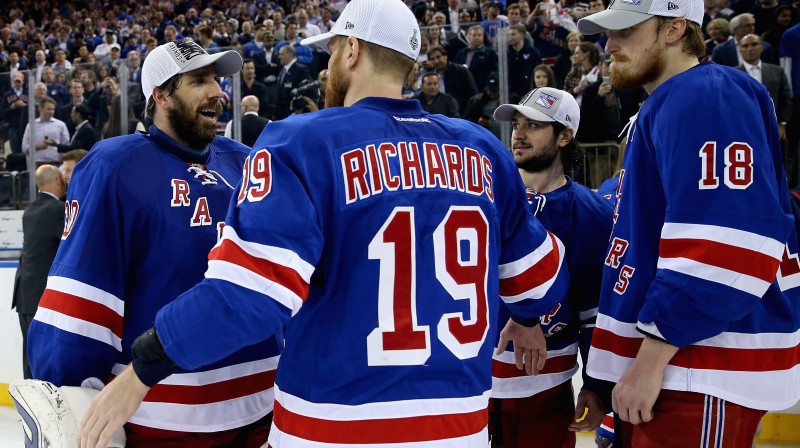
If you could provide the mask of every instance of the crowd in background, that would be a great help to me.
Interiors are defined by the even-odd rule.
[[[188,0],[130,2],[98,1],[61,2],[43,0],[10,2],[0,7],[0,141],[0,154],[29,153],[29,132],[34,132],[37,163],[58,163],[61,154],[74,149],[89,149],[96,140],[148,128],[140,83],[142,63],[154,47],[190,36],[211,53],[228,47],[240,51],[245,60],[238,97],[254,96],[259,117],[278,121],[292,114],[309,113],[324,107],[328,54],[322,48],[300,46],[302,38],[330,31],[347,0],[284,0],[280,1]],[[578,140],[585,145],[620,142],[621,133],[646,96],[643,90],[626,91],[615,89],[609,78],[610,56],[604,54],[605,35],[584,36],[577,32],[576,20],[606,8],[603,0],[553,2],[466,0],[407,0],[422,28],[420,55],[415,72],[407,81],[403,96],[419,100],[425,110],[474,121],[501,137],[501,126],[490,113],[500,104],[500,89],[507,89],[509,102],[517,102],[534,87],[553,86],[569,91],[579,100],[583,117]],[[745,69],[752,66],[742,58],[744,48],[766,63],[778,63],[782,34],[797,23],[796,7],[773,0],[707,0],[704,29],[708,34],[705,59]],[[783,91],[773,96],[787,144],[785,161],[791,185],[796,183],[797,126],[792,126],[792,93]],[[581,179],[594,186],[611,176],[619,154],[602,150],[587,151],[588,161]],[[221,79],[225,110],[220,120],[220,134],[232,116],[233,80]],[[28,103],[35,106],[35,128],[29,129]],[[126,78],[127,91],[120,91],[121,76]],[[124,95],[128,114],[120,114]],[[29,98],[30,79],[34,81],[33,98]],[[742,37],[757,42],[741,46]]]

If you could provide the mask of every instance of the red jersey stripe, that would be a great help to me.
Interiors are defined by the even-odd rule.
[[[800,344],[794,347],[782,348],[762,348],[754,349],[717,347],[698,345],[691,345],[681,348],[668,364],[684,368],[731,371],[775,371],[791,369],[800,363]],[[609,351],[623,357],[635,358],[643,339],[620,336],[601,328],[595,328],[592,339],[592,346],[599,349]]]
[[[324,443],[341,444],[365,444],[422,442],[468,436],[482,431],[488,425],[488,413],[486,409],[460,414],[433,415],[400,418],[348,421],[318,419],[297,414],[287,410],[276,400],[274,406],[274,423],[283,432],[302,439]]]
[[[149,390],[143,401],[148,402],[154,402],[193,405],[216,403],[262,392],[274,386],[276,371],[273,370],[199,386],[158,384]],[[113,380],[116,376],[112,375],[109,380]]]
[[[714,241],[698,239],[661,239],[659,253],[661,258],[687,258],[702,263],[737,272],[760,279],[771,284],[775,279],[780,260],[762,253]],[[743,264],[742,261],[748,261],[748,264]]]
[[[577,354],[570,354],[547,359],[544,367],[539,374],[545,374],[560,373],[568,371],[577,365]],[[493,359],[492,362],[492,376],[496,378],[512,378],[516,377],[527,376],[525,370],[518,370],[515,364],[506,363]]]
[[[286,266],[275,263],[262,258],[252,256],[231,240],[226,239],[209,253],[209,259],[229,262],[247,269],[261,276],[277,283],[290,290],[304,301],[307,297],[309,287],[308,283],[304,281],[297,271]]]
[[[113,310],[102,304],[73,295],[50,289],[46,289],[40,300],[39,306],[47,309],[101,326],[110,329],[120,340],[123,336],[123,317],[118,314]]]
[[[558,274],[561,258],[559,248],[555,236],[548,231],[547,233],[551,241],[552,247],[551,251],[536,263],[518,275],[508,278],[500,279],[500,287],[499,291],[501,296],[508,297],[516,296],[531,290],[543,284],[552,279]]]

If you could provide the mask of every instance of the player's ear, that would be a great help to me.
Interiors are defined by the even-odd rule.
[[[360,41],[356,38],[351,36],[347,38],[344,51],[344,56],[345,64],[347,69],[352,69],[356,65],[358,61],[360,56],[361,46]]]
[[[558,143],[557,141],[559,147],[563,147],[567,145],[574,137],[574,133],[572,128],[567,127],[560,132],[558,139]]]
[[[154,88],[152,94],[152,96],[155,102],[157,107],[163,110],[167,110],[170,108],[170,104],[167,93],[165,91],[158,88]]]
[[[664,30],[667,44],[674,44],[680,41],[684,35],[686,31],[687,26],[687,22],[685,18],[674,18],[669,21],[665,26]]]

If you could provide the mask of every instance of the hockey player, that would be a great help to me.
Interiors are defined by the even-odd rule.
[[[233,51],[209,55],[189,38],[158,47],[150,53],[143,67],[142,88],[147,101],[147,114],[154,119],[149,131],[100,141],[74,170],[67,200],[67,222],[43,298],[29,333],[29,354],[34,377],[61,386],[77,386],[90,376],[108,382],[131,362],[131,346],[135,337],[152,326],[157,311],[204,277],[207,254],[217,240],[249,148],[215,134],[222,93],[216,79],[239,71],[243,60]],[[259,446],[266,442],[273,399],[273,380],[278,360],[278,346],[274,337],[266,341],[257,340],[199,368],[176,370],[153,387],[127,425],[128,447]],[[214,299],[207,311],[220,314],[249,313],[248,308],[230,310],[224,300]],[[197,329],[210,335],[217,329],[197,322]]]
[[[616,383],[612,395],[613,407],[625,424],[615,428],[616,442],[637,447],[716,446],[751,447],[758,423],[765,411],[789,408],[800,399],[800,265],[774,107],[766,89],[748,74],[709,63],[697,64],[704,47],[702,31],[703,2],[699,0],[641,1],[613,1],[607,10],[582,19],[577,26],[585,35],[607,31],[606,52],[612,55],[611,76],[616,88],[644,87],[649,96],[629,129],[615,215],[616,219],[605,263],[602,295],[588,363],[590,376]]]
[[[580,123],[580,107],[570,93],[547,87],[530,91],[518,105],[504,103],[493,113],[496,121],[512,123],[512,153],[527,190],[532,211],[546,229],[554,233],[565,244],[566,258],[571,280],[568,295],[542,320],[541,327],[546,336],[548,356],[546,367],[538,376],[522,376],[513,366],[513,354],[508,351],[494,357],[492,396],[489,409],[493,447],[574,447],[576,442],[575,431],[594,431],[601,423],[605,412],[599,396],[592,390],[593,380],[584,374],[576,409],[571,380],[578,368],[577,359],[579,349],[585,367],[596,316],[605,255],[613,219],[613,210],[609,202],[564,175],[564,171],[579,162],[582,151],[574,139]],[[509,320],[505,307],[501,307],[499,325]]]
[[[275,389],[275,416],[268,443],[275,448],[326,446],[364,446],[486,447],[487,408],[491,384],[491,355],[498,329],[494,328],[501,296],[513,314],[500,339],[513,339],[519,366],[525,362],[529,372],[542,367],[544,342],[537,318],[552,309],[565,294],[568,278],[562,266],[563,246],[530,215],[523,186],[510,154],[491,133],[471,123],[424,112],[418,103],[401,100],[403,82],[412,69],[420,47],[420,32],[413,14],[401,0],[352,0],[330,33],[306,39],[304,44],[319,43],[332,51],[325,110],[271,123],[253,147],[239,192],[229,211],[221,241],[210,254],[206,279],[156,315],[155,326],[134,343],[134,364],[101,392],[82,423],[81,445],[99,448],[137,405],[149,385],[171,370],[172,364],[194,369],[265,337],[288,324]],[[225,303],[222,312],[211,312],[212,303]]]

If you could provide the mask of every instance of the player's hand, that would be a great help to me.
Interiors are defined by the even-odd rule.
[[[654,417],[653,408],[662,387],[664,369],[679,348],[651,338],[645,338],[633,364],[617,383],[612,392],[612,406],[614,411],[619,414],[622,420],[635,424],[651,421]]]
[[[569,431],[593,431],[599,428],[606,413],[601,400],[595,393],[588,390],[581,390],[577,398],[575,416],[575,420],[569,426]]]
[[[495,354],[499,355],[503,353],[509,341],[513,342],[516,365],[519,370],[525,369],[527,375],[537,375],[544,367],[547,355],[546,342],[545,338],[541,329],[541,325],[537,325],[533,327],[525,327],[516,323],[509,319],[505,327],[500,334],[500,339]]]
[[[121,374],[107,385],[93,400],[80,424],[79,433],[78,448],[105,448],[116,430],[122,427],[135,412],[144,398],[149,388],[141,382],[130,365]]]

